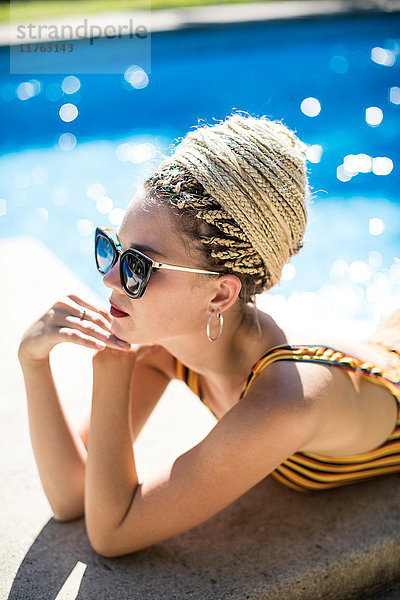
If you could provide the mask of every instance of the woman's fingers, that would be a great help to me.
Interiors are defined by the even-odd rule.
[[[21,339],[18,354],[21,360],[40,360],[47,357],[54,346],[62,342],[72,342],[98,350],[102,350],[107,347],[117,349],[121,351],[130,351],[131,345],[126,343],[118,344],[123,341],[118,339],[111,332],[111,323],[112,319],[105,309],[86,301],[74,294],[70,294],[57,301],[36,321],[25,331]],[[86,312],[81,320],[82,310]]]
[[[106,344],[120,349],[125,347],[130,348],[129,344],[125,343],[125,345],[117,342],[122,342],[111,333],[109,328],[104,327],[102,323],[99,323],[96,318],[92,321],[90,316],[86,314],[84,319],[81,321],[79,317],[68,315],[65,317],[65,321],[71,324],[71,330],[76,329],[83,333],[85,337],[90,336]],[[61,328],[62,330],[67,328]]]
[[[110,319],[108,319],[107,314],[103,309],[85,301],[79,297],[71,294],[65,297],[54,306],[54,309],[59,311],[64,314],[76,317],[77,319],[90,321],[94,323],[106,331],[110,331]],[[83,319],[81,317],[83,310],[84,312]]]
[[[120,350],[129,350],[131,345],[119,339],[111,333],[111,326],[106,312],[101,308],[86,301],[73,293],[64,297],[61,301],[57,302],[53,309],[58,315],[56,322],[58,321],[58,330],[61,337],[68,341],[99,349],[103,349],[106,346]],[[92,336],[92,345],[89,341]]]
[[[93,339],[93,337],[74,330],[68,327],[60,327],[58,332],[63,341],[67,341],[71,342],[91,348],[101,350],[106,348],[107,346],[104,342],[99,340]]]
[[[80,306],[76,308],[82,307],[85,309],[101,315],[111,324],[112,318],[109,312],[105,308],[97,306],[89,302],[74,294],[70,294],[65,297],[68,298]]]
[[[82,318],[82,310],[80,310],[78,314],[74,315],[70,315],[74,320],[76,319],[80,322],[90,322],[108,332],[111,330],[109,321],[107,320],[96,312],[92,312],[92,310],[84,309],[84,313]]]

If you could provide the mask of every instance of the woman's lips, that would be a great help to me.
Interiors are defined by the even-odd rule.
[[[124,317],[129,316],[128,314],[120,311],[111,306],[110,311],[110,313],[113,317],[120,318]]]

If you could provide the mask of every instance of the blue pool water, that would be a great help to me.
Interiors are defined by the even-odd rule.
[[[280,21],[152,34],[151,43],[151,68],[135,88],[123,75],[131,65],[128,41],[118,40],[120,72],[114,75],[77,75],[78,81],[64,78],[75,75],[74,71],[58,75],[8,75],[8,51],[0,51],[1,158],[0,163],[0,231],[2,237],[28,233],[35,235],[104,298],[109,297],[92,260],[92,233],[95,225],[115,225],[136,189],[171,147],[172,142],[198,123],[223,118],[234,109],[282,120],[310,145],[309,179],[316,198],[310,207],[305,246],[286,268],[282,282],[271,292],[286,298],[325,299],[329,308],[341,310],[346,316],[358,317],[391,311],[400,295],[400,255],[399,144],[400,122],[400,13]],[[60,108],[67,103],[77,107],[78,117],[69,122],[60,119]],[[104,60],[110,40],[96,42],[97,60]],[[319,102],[320,111],[315,117],[308,114]]]

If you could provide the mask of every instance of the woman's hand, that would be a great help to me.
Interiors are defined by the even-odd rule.
[[[120,355],[131,350],[131,345],[119,339],[111,333],[111,316],[104,310],[86,301],[75,295],[71,294],[58,301],[25,331],[21,340],[18,353],[18,357],[33,360],[39,360],[47,358],[52,348],[59,343],[66,342],[74,343],[102,351],[106,348],[114,349]],[[81,309],[85,309],[84,319],[80,320]]]

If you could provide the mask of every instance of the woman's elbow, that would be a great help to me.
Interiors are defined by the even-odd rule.
[[[111,543],[109,539],[102,539],[97,536],[92,536],[88,534],[89,543],[92,548],[96,553],[105,558],[116,558],[123,555],[123,553],[118,551],[115,546]]]
[[[84,512],[81,510],[67,510],[63,509],[59,510],[53,510],[53,519],[56,521],[61,523],[66,522],[74,521],[83,517],[84,517]]]
[[[128,548],[126,544],[121,543],[121,540],[118,541],[117,537],[111,534],[107,535],[105,532],[100,535],[99,533],[95,534],[86,528],[89,542],[92,548],[96,553],[105,558],[116,558],[137,552],[143,548],[135,546],[132,542]]]
[[[91,546],[94,551],[101,556],[105,558],[117,558],[121,556],[122,556],[122,554],[117,552],[111,548],[111,547],[106,544],[106,545],[99,544],[99,545],[91,543]]]

